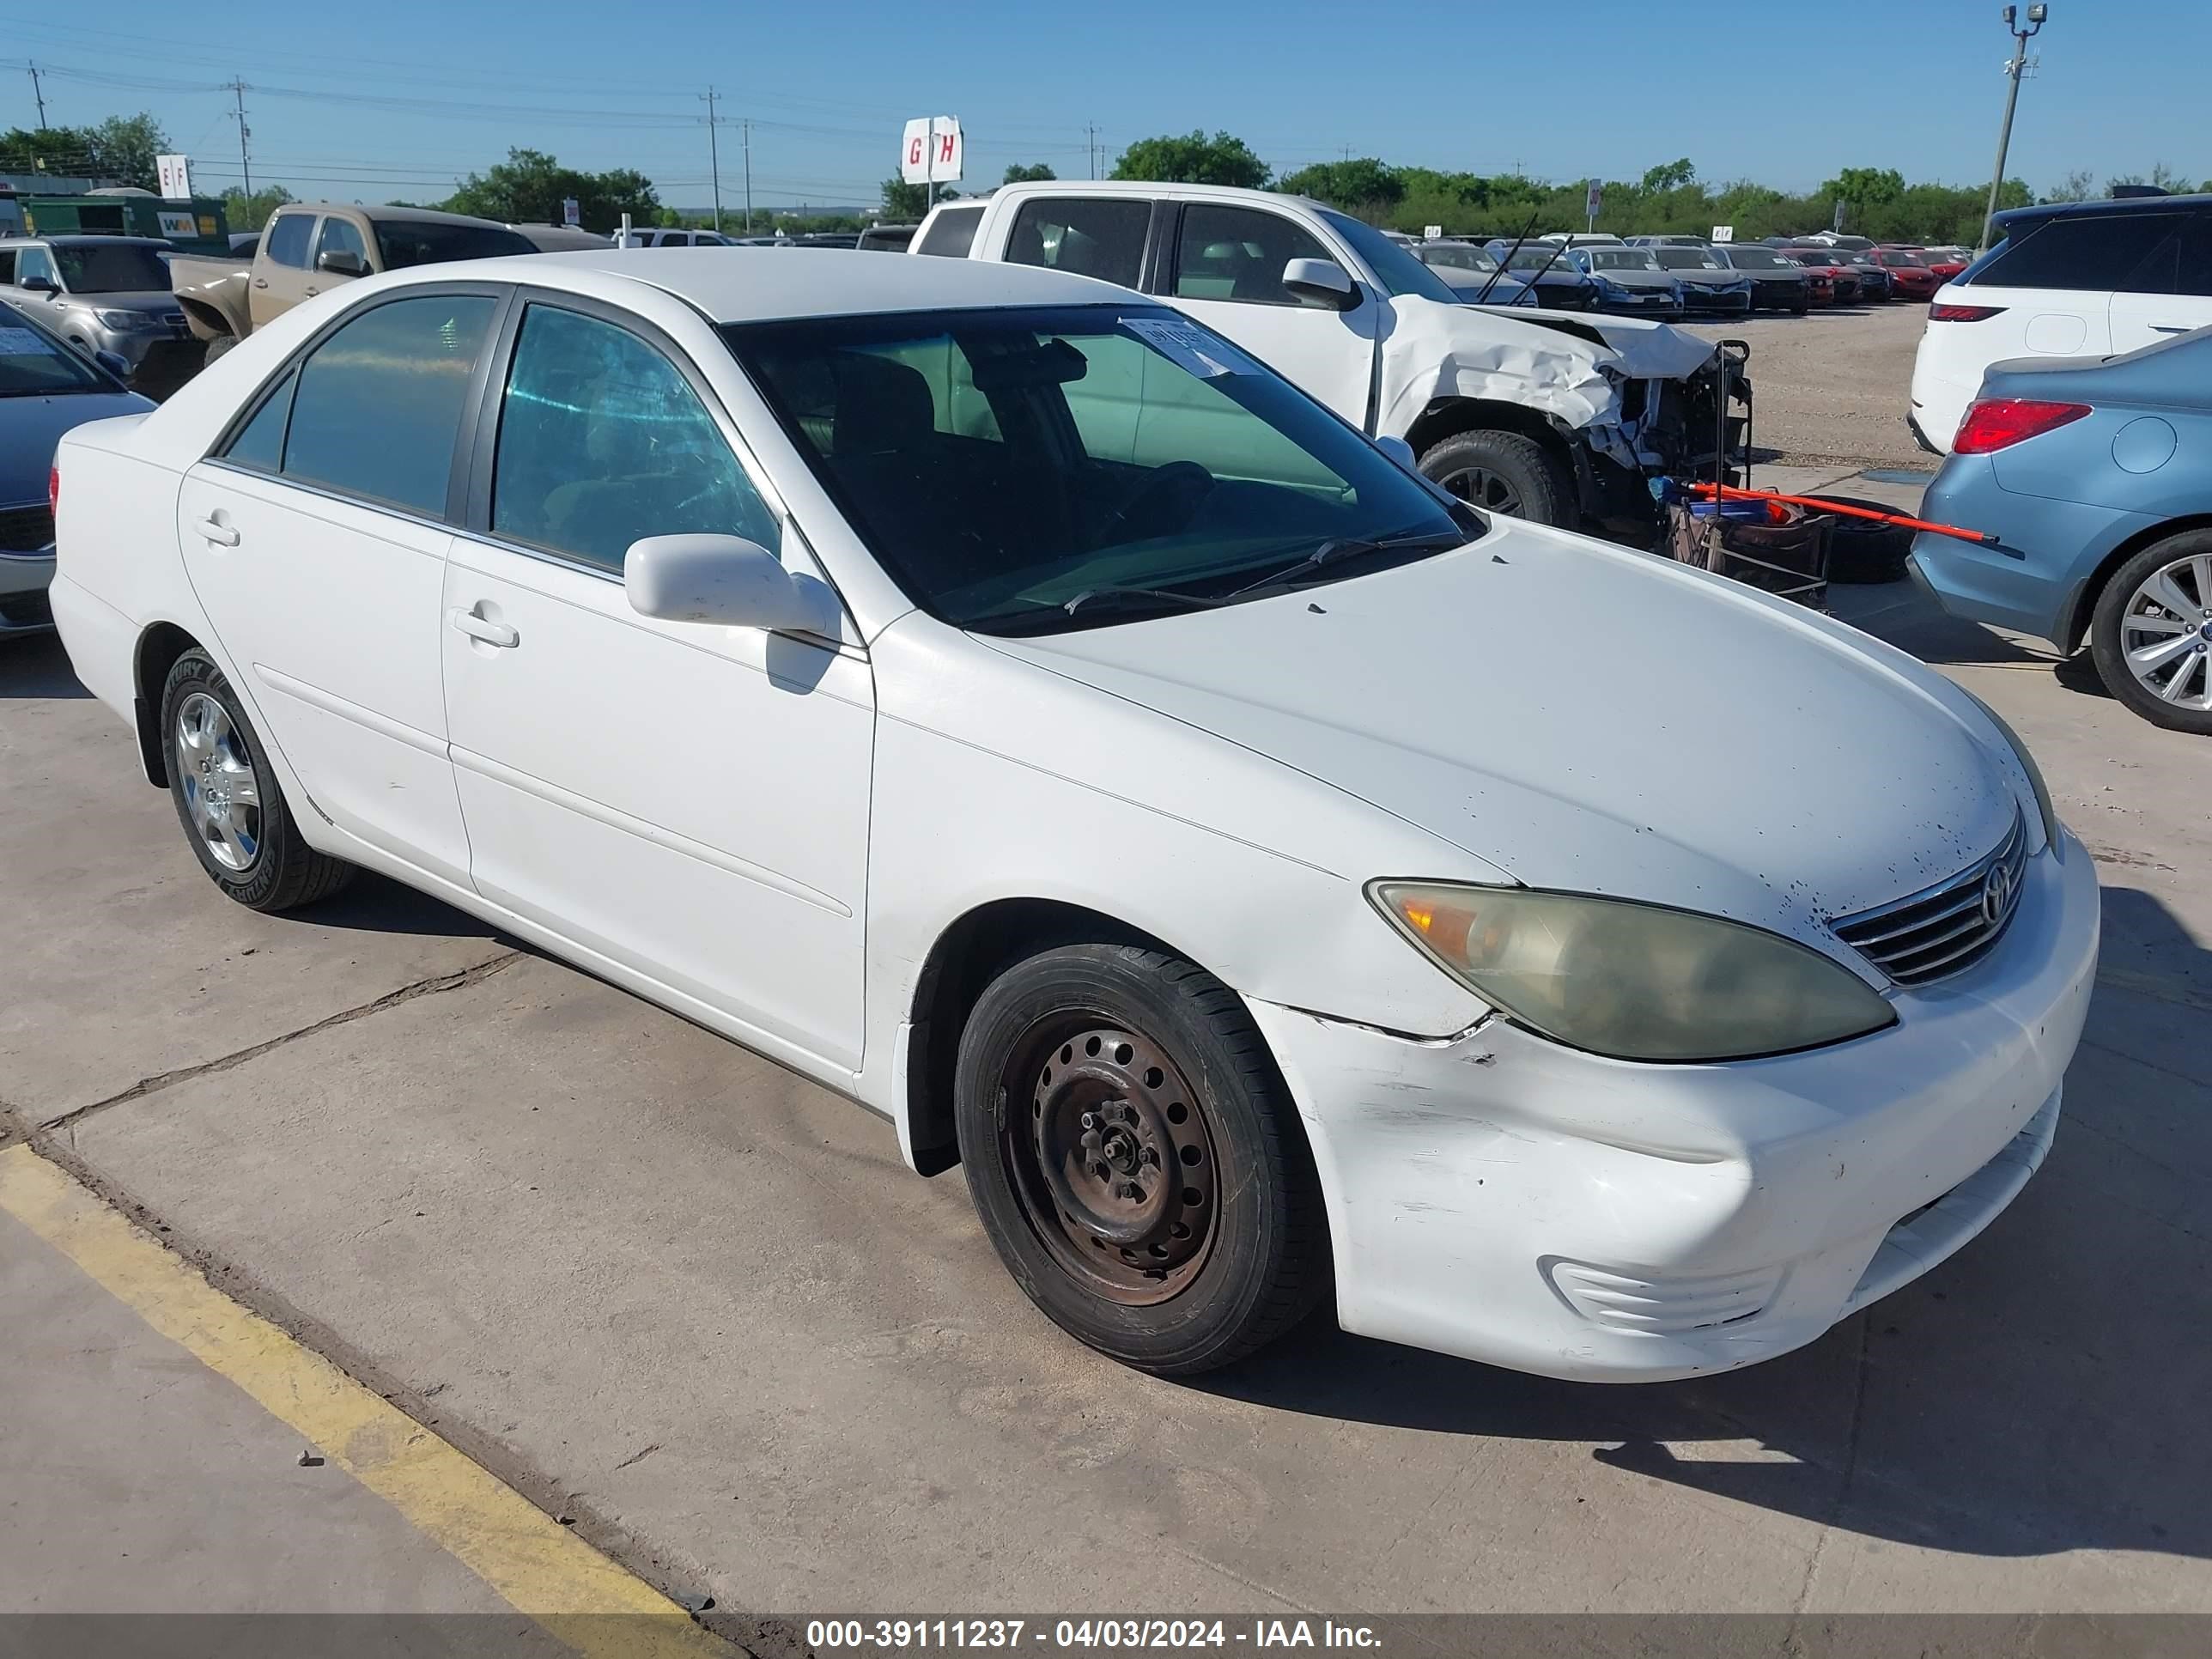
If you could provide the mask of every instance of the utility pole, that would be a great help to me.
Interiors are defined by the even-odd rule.
[[[27,71],[33,82],[38,111],[38,123],[40,130],[43,131],[48,130],[48,125],[40,77],[41,73],[35,63],[27,63]]]
[[[1099,158],[1097,136],[1097,129],[1095,122],[1086,125],[1086,155],[1090,178],[1094,180],[1097,179]]]
[[[710,134],[710,163],[713,184],[713,228],[719,233],[721,228],[718,143],[716,108],[718,98],[717,91],[711,86],[701,97],[708,107],[708,123]]]
[[[2016,7],[2008,3],[2002,11],[2002,21],[2015,41],[2014,52],[2005,67],[2008,86],[1995,167],[1977,254],[1985,253],[1990,245],[1992,223],[2005,171],[2008,145],[2020,86],[2027,64],[2027,40],[2039,32],[2047,16],[2047,4],[2031,4],[2027,10],[2027,27],[2023,30],[2016,26]]]
[[[753,222],[753,209],[750,167],[750,124],[749,117],[741,121],[743,141],[745,203],[744,216],[744,228],[748,234],[751,233]]]
[[[234,91],[236,101],[234,118],[238,122],[240,147],[241,171],[243,179],[244,194],[249,204],[252,197],[248,143],[250,133],[243,97],[246,86],[241,78],[234,78],[227,88]]]

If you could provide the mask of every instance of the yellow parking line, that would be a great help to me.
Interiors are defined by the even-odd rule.
[[[731,1650],[695,1625],[679,1606],[605,1556],[416,1421],[208,1284],[205,1278],[25,1144],[0,1152],[0,1209],[15,1218],[138,1315],[299,1432],[330,1461],[390,1503],[411,1525],[463,1563],[501,1597],[566,1645],[595,1659],[660,1659],[660,1656],[727,1655]]]

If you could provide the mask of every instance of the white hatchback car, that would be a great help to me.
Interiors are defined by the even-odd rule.
[[[2004,726],[1940,675],[1826,618],[1646,556],[1459,505],[1229,343],[1156,302],[1074,276],[1012,265],[743,250],[561,255],[416,270],[346,285],[259,331],[152,416],[80,428],[61,445],[56,617],[85,684],[129,722],[207,873],[234,900],[276,910],[330,893],[356,865],[390,873],[799,1069],[890,1118],[915,1169],[963,1165],[988,1234],[1021,1287],[1070,1333],[1131,1364],[1172,1374],[1224,1364],[1282,1332],[1329,1291],[1347,1328],[1559,1376],[1632,1381],[1727,1369],[1788,1351],[1943,1258],[2004,1207],[2050,1146],[2097,953],[2097,881]]]

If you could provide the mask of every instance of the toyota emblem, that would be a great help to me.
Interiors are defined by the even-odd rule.
[[[2008,913],[2014,891],[2015,877],[2009,866],[2000,864],[1990,870],[1985,878],[1981,893],[1981,908],[1985,922],[1993,927],[2002,922]]]

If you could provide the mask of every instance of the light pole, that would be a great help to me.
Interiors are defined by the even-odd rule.
[[[1986,252],[1990,244],[1991,226],[2005,170],[2009,139],[2021,81],[2026,65],[2027,40],[2039,32],[2047,16],[2047,4],[2035,3],[2027,7],[2026,29],[2017,27],[2017,10],[2014,5],[2006,4],[2002,14],[2004,23],[2015,40],[2015,50],[2006,67],[2008,86],[1994,173],[1977,254]]]

